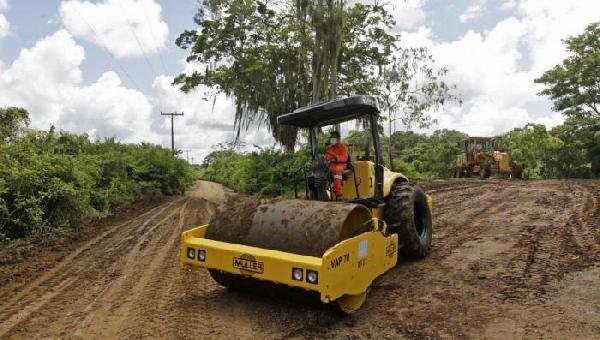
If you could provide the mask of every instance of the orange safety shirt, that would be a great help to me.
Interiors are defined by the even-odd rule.
[[[335,175],[340,175],[346,170],[348,158],[348,149],[346,145],[339,143],[328,147],[325,152],[325,159],[330,162],[330,171]]]

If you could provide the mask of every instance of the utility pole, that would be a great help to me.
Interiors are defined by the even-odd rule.
[[[177,116],[183,116],[184,114],[183,112],[179,113],[175,112],[171,113],[165,113],[161,112],[161,115],[166,116],[170,116],[171,118],[171,137],[172,142],[171,145],[172,153],[175,154],[174,139],[174,117]]]
[[[189,164],[190,159],[189,156],[190,150],[185,150],[186,155],[186,159]]]

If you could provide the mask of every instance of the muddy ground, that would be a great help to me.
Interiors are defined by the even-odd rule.
[[[434,198],[434,233],[432,254],[424,260],[403,262],[375,282],[362,309],[346,317],[326,308],[317,308],[283,300],[228,291],[216,285],[205,272],[179,269],[177,244],[180,232],[208,221],[216,206],[226,195],[218,185],[202,182],[184,197],[176,197],[126,210],[100,224],[44,242],[37,241],[0,249],[0,338],[140,338],[408,338],[576,338],[587,339],[600,337],[600,181],[444,181],[421,183]]]

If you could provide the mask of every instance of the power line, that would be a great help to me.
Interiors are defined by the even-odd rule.
[[[140,3],[142,7],[144,12],[144,16],[148,25],[150,32],[155,44],[155,50],[158,55],[159,56],[162,67],[165,74],[166,76],[168,73],[167,68],[166,68],[164,60],[160,51],[158,47],[158,43],[156,39],[156,36],[152,28],[152,26],[148,16],[146,8],[143,3]]]
[[[133,35],[147,64],[148,64],[155,77],[157,77],[157,73],[148,58],[143,47],[141,42],[134,29],[133,30],[133,25],[129,19],[129,18],[120,0],[117,0],[118,3],[122,10],[124,16],[129,28]]]
[[[75,6],[76,11],[78,15],[86,24],[90,29],[94,35],[95,39],[98,43],[111,58],[117,64],[121,70],[139,92],[143,93],[136,81],[133,79],[129,73],[118,60],[106,47],[101,44],[99,39],[99,35],[92,25],[88,22]]]
[[[144,48],[142,43],[137,34],[133,28],[133,24],[129,19],[129,17],[121,1],[117,0],[118,3],[122,10],[125,19],[131,32],[135,39],[145,60],[151,71],[154,75],[155,79],[158,78],[158,74],[154,68],[147,55]],[[158,105],[162,111],[163,107],[160,92],[157,97],[158,101]],[[162,57],[160,58],[166,73],[166,67],[164,66],[164,62],[162,62]],[[142,7],[145,13],[145,8],[141,3]],[[151,30],[151,34],[154,40],[154,36]],[[150,30],[151,26],[148,22]],[[146,18],[147,20],[147,15]]]

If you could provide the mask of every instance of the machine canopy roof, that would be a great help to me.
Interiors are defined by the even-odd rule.
[[[279,124],[295,126],[302,128],[316,127],[341,123],[350,120],[366,115],[379,114],[376,97],[371,96],[361,95],[349,96],[351,97],[342,98],[314,105],[300,108],[292,112],[278,116],[277,120]]]

